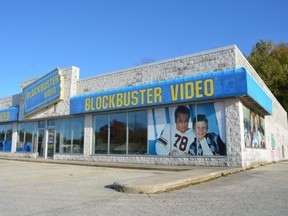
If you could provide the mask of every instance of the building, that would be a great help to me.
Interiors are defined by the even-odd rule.
[[[283,160],[288,158],[287,113],[236,46],[234,45],[217,49],[143,65],[123,70],[79,80],[79,68],[73,66],[65,69],[56,68],[40,77],[21,83],[21,93],[0,99],[0,156],[42,158],[48,159],[77,160],[124,163],[153,164],[197,165],[243,167]]]

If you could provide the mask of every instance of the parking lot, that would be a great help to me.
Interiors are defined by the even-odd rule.
[[[167,173],[170,171],[155,171],[140,169],[131,169],[104,167],[87,166],[63,164],[35,162],[31,162],[8,160],[0,160],[0,170],[1,168],[0,179],[2,188],[8,188],[19,187],[22,185],[28,186],[27,190],[34,189],[36,187],[42,187],[47,189],[51,186],[50,190],[56,190],[53,187],[72,184],[70,185],[74,187],[86,188],[93,187],[93,189],[105,190],[105,188],[109,188],[109,185],[112,185],[115,180],[128,180],[130,179],[150,177],[154,175]]]
[[[4,160],[0,159],[0,181],[1,185],[0,190],[0,215],[47,215],[51,210],[51,215],[55,214],[58,210],[65,213],[65,215],[69,215],[73,209],[83,209],[85,205],[93,200],[108,200],[124,195],[110,188],[115,180],[124,181],[131,179],[141,179],[156,175],[163,174],[169,171],[157,171],[134,169],[112,168],[73,165],[35,162],[31,162],[8,160]]]

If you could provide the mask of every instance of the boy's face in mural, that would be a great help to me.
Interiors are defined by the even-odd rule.
[[[177,114],[176,123],[176,129],[182,133],[184,133],[188,130],[189,116],[188,114],[180,113]]]
[[[196,125],[193,126],[194,133],[196,134],[198,131],[198,140],[200,141],[205,138],[205,136],[207,132],[207,125],[205,121],[198,121]]]

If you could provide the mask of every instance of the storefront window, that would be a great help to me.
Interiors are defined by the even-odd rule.
[[[81,118],[73,118],[72,121],[72,125],[71,129],[72,135],[72,153],[83,153],[84,135],[84,118],[80,117]]]
[[[57,133],[56,140],[56,153],[83,153],[84,137],[84,118],[82,117],[79,117],[75,118],[61,119],[57,120],[55,130],[56,128]]]
[[[18,126],[18,133],[19,135],[16,150],[18,152],[23,152],[21,151],[30,152],[35,152],[36,150],[36,142],[35,144],[36,136],[36,123],[34,122],[29,122],[27,123],[19,123]]]
[[[60,140],[60,152],[63,153],[71,153],[71,127],[72,119],[63,119],[59,121],[61,126],[59,130],[60,130],[60,135],[61,133]]]
[[[126,113],[118,113],[114,114],[111,114],[110,117],[110,153],[113,154],[126,154],[126,142],[127,144],[126,135],[126,121],[127,123],[126,115],[127,117]]]
[[[96,115],[98,116],[94,116],[94,135],[93,139],[95,144],[94,147],[94,153],[97,154],[107,154],[108,152],[108,115]]]
[[[25,126],[24,128],[25,123],[19,123],[18,126],[18,140],[16,148],[16,151],[23,151],[25,139],[25,129],[24,131]]]
[[[134,112],[128,112],[128,123],[129,135],[128,150],[128,154],[146,154],[147,152],[147,115],[146,111],[138,111]]]
[[[32,142],[36,140],[36,129],[35,125],[36,126],[34,122],[30,122],[32,123],[26,123],[25,126],[26,133],[25,138],[24,151],[29,152],[35,152],[36,150],[36,143]]]
[[[5,131],[5,125],[0,125],[0,151],[3,151],[4,150],[5,138],[5,133],[6,129]]]
[[[93,128],[94,132],[93,139],[93,152],[96,154],[147,154],[147,110],[144,111],[126,112],[103,115],[95,115],[93,119]]]
[[[0,125],[0,151],[11,151],[12,143],[12,139],[13,125],[11,124],[3,124],[5,125]]]

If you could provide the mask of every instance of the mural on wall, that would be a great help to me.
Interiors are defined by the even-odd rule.
[[[265,148],[265,134],[264,119],[256,113],[251,110],[245,106],[243,106],[244,127],[244,133],[245,147],[256,148]]]
[[[153,109],[148,112],[148,133],[149,145],[148,149],[150,155],[160,155],[197,156],[201,155],[206,156],[226,155],[226,143],[225,124],[224,105],[221,101],[216,103],[209,103],[194,105],[182,105],[174,107],[169,107]]]

